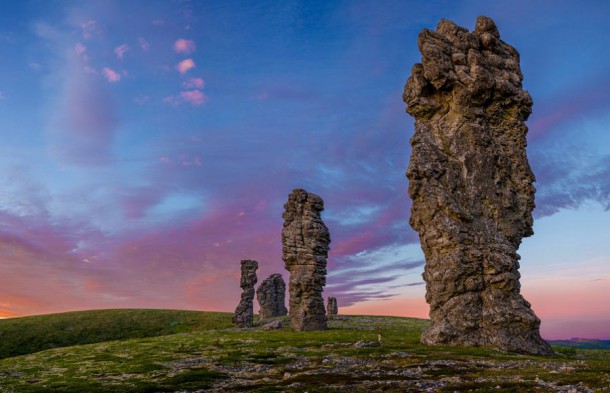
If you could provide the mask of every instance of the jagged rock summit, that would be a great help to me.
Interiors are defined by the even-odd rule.
[[[289,285],[290,301],[289,314],[293,329],[298,331],[305,330],[322,330],[327,328],[327,321],[322,293],[326,282],[326,268],[330,239],[329,231],[321,218],[321,213],[324,208],[322,198],[302,189],[294,189],[288,198],[283,215],[285,221],[282,233],[282,258],[290,274]]]
[[[491,18],[480,16],[472,33],[448,20],[441,20],[435,32],[425,29],[419,35],[418,46],[422,54],[422,63],[414,65],[403,94],[408,113],[415,118],[415,133],[411,140],[412,152],[407,174],[412,205],[410,224],[419,234],[426,261],[424,276],[427,291],[426,299],[430,306],[430,326],[422,336],[422,342],[430,344],[488,345],[511,351],[535,354],[550,354],[553,350],[539,335],[540,321],[520,293],[519,256],[516,252],[523,237],[533,235],[534,179],[526,154],[526,120],[531,113],[532,99],[523,88],[518,51],[500,39],[500,33]]]
[[[258,268],[258,262],[254,260],[241,260],[241,273],[240,286],[243,290],[241,296],[240,302],[237,307],[233,319],[233,323],[238,327],[246,328],[253,326],[253,302],[255,291],[254,287],[257,281],[256,271]]]
[[[285,305],[285,295],[286,285],[280,273],[273,274],[263,281],[256,291],[257,299],[260,306],[259,316],[260,320],[275,317],[287,315],[288,311]]]

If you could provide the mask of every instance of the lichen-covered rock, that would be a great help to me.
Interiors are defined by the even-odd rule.
[[[415,118],[415,133],[411,140],[412,152],[407,174],[412,205],[410,224],[419,234],[426,261],[424,276],[427,291],[426,299],[430,306],[431,324],[422,337],[422,342],[430,344],[488,345],[511,351],[539,354],[553,353],[550,347],[539,335],[540,321],[520,293],[517,250],[523,237],[532,235],[535,181],[526,156],[526,120],[531,113],[532,99],[523,88],[518,52],[500,39],[495,23],[488,17],[479,17],[473,33],[446,20],[442,20],[434,31],[424,29],[419,36],[418,43],[423,62],[415,65],[405,87],[403,98],[407,106],[407,112]]]
[[[277,320],[272,320],[262,325],[261,329],[266,331],[271,330],[275,330],[283,328],[283,325],[281,320],[275,319]]]
[[[290,299],[289,315],[293,329],[298,331],[305,330],[322,330],[327,328],[327,321],[322,293],[326,282],[326,266],[330,240],[330,235],[328,229],[320,217],[324,208],[322,198],[316,195],[301,189],[295,189],[289,196],[283,215],[285,221],[282,233],[282,258],[290,275],[289,285]]]
[[[276,273],[272,275],[263,281],[256,291],[257,299],[260,307],[259,318],[262,320],[269,318],[287,315],[288,311],[285,305],[285,295],[286,285],[281,275]]]
[[[254,287],[257,281],[256,271],[258,267],[257,261],[253,260],[241,260],[241,275],[240,286],[243,290],[241,296],[240,302],[237,307],[233,319],[233,323],[238,327],[246,328],[253,326],[253,302],[255,291]]]
[[[338,314],[338,310],[337,301],[336,297],[328,297],[327,308],[327,315],[330,316],[335,316]]]

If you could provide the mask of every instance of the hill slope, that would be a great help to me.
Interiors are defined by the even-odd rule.
[[[230,327],[230,314],[202,313],[200,324],[191,332],[57,348],[0,360],[0,391],[32,393],[37,392],[86,392],[99,393],[122,392],[150,393],[155,392],[319,392],[443,392],[466,391],[523,392],[575,392],[610,391],[610,351],[554,347],[560,353],[549,357],[533,357],[505,353],[489,348],[470,348],[420,345],[419,337],[428,322],[424,320],[398,317],[342,316],[330,321],[328,331],[294,332],[286,327],[279,330],[241,329]],[[119,311],[126,318],[149,310]],[[375,346],[378,325],[383,333],[382,345]],[[111,310],[107,316],[117,318]]]
[[[122,309],[120,310],[96,310],[43,315],[0,320],[0,359],[13,356],[32,353],[47,349],[115,340],[150,337],[199,330],[216,329],[231,326],[230,316],[226,313],[214,313],[194,311],[170,310],[144,310]]]

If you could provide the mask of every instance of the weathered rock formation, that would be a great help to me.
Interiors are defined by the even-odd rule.
[[[281,275],[276,273],[272,275],[263,281],[256,291],[257,299],[260,306],[259,316],[261,320],[269,318],[287,315],[288,311],[285,305],[285,295],[286,285]]]
[[[301,189],[295,189],[289,196],[283,215],[285,221],[282,233],[283,257],[286,269],[290,272],[289,286],[290,298],[289,302],[290,308],[289,314],[293,329],[298,331],[305,330],[322,330],[327,328],[327,321],[322,293],[326,282],[326,261],[329,249],[330,237],[328,229],[321,219],[321,213],[323,209],[323,200],[318,196]]]
[[[407,106],[407,112],[415,118],[415,133],[411,140],[412,152],[407,175],[409,179],[409,195],[413,199],[410,224],[419,234],[426,261],[424,276],[427,291],[426,299],[430,306],[431,324],[422,337],[422,342],[430,344],[489,345],[506,350],[536,354],[547,354],[553,351],[539,335],[540,321],[520,293],[517,250],[523,237],[532,235],[535,181],[526,156],[526,120],[531,112],[532,100],[527,91],[523,90],[518,51],[500,39],[495,23],[488,17],[479,17],[472,33],[446,20],[441,20],[436,31],[423,30],[417,39],[423,62],[415,65],[405,87],[403,98]]]
[[[241,260],[241,275],[240,286],[243,290],[240,302],[237,307],[233,319],[233,323],[238,327],[244,328],[253,326],[253,302],[255,291],[254,287],[257,281],[256,271],[258,267],[257,261],[253,260]]]
[[[334,297],[328,297],[327,308],[327,315],[330,316],[336,316],[338,313],[337,299]]]

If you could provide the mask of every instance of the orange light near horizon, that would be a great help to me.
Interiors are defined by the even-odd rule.
[[[17,313],[6,309],[4,304],[0,306],[2,306],[2,309],[0,309],[0,319],[4,319],[17,317],[22,316]]]
[[[352,306],[342,307],[339,303],[339,308],[340,314],[351,315],[369,315],[396,316],[418,318],[422,318],[427,319],[429,310],[428,305],[423,298],[419,299],[408,298],[404,296],[397,296],[392,298],[380,300],[375,300],[360,302]]]

